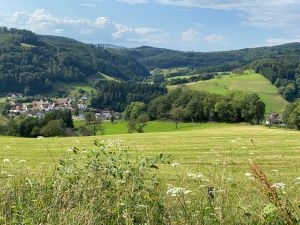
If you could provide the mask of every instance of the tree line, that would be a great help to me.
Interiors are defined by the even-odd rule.
[[[211,121],[233,123],[245,122],[253,124],[259,124],[265,119],[265,103],[261,100],[257,94],[250,94],[237,91],[231,93],[225,96],[196,91],[185,88],[178,88],[170,92],[153,100],[147,105],[141,102],[134,102],[127,106],[124,112],[124,117],[128,122],[128,127],[130,132],[134,131],[143,132],[143,130],[149,120],[171,120],[175,122],[177,128],[179,122],[207,122]]]
[[[157,84],[151,84],[139,82],[134,82],[130,81],[128,82],[110,81],[106,81],[100,80],[94,83],[94,87],[97,91],[97,95],[92,98],[91,102],[91,106],[95,108],[107,109],[122,112],[130,102],[143,102],[147,104],[153,99],[159,96],[167,93],[166,87],[162,87]]]

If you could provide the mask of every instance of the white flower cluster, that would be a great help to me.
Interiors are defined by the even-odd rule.
[[[3,163],[10,163],[12,161],[9,159],[3,159]]]
[[[201,173],[188,173],[187,176],[193,179],[199,179],[204,178],[204,175]]]
[[[253,174],[249,172],[246,172],[245,175],[248,179],[253,180],[254,180]]]
[[[281,182],[279,183],[275,183],[270,187],[274,188],[279,189],[284,189],[286,185],[287,184]]]
[[[174,197],[175,197],[179,196],[183,194],[185,195],[191,193],[192,191],[187,189],[178,187],[172,187],[174,186],[170,187],[167,191],[167,195]]]

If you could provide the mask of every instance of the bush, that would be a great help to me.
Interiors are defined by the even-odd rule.
[[[63,136],[65,131],[65,127],[64,126],[63,121],[59,120],[50,120],[41,130],[41,134],[46,137],[61,136]]]

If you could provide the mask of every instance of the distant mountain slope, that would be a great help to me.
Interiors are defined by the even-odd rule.
[[[292,101],[297,98],[300,98],[300,43],[291,43],[283,45],[271,47],[265,47],[218,52],[210,52],[206,53],[200,52],[185,52],[149,47],[143,47],[132,49],[127,49],[111,50],[121,52],[122,54],[131,56],[137,59],[142,64],[146,66],[150,70],[155,68],[168,69],[178,67],[183,67],[196,68],[200,71],[205,72],[210,72],[231,71],[240,68],[251,68],[256,70],[256,72],[260,73],[268,79],[273,84],[278,87],[281,95],[287,100]]]
[[[247,71],[243,74],[239,75],[227,75],[220,78],[211,79],[211,80],[195,82],[186,84],[186,86],[194,90],[207,91],[211,93],[222,94],[226,94],[230,91],[238,90],[250,93],[255,93],[259,95],[266,105],[266,113],[275,112],[282,112],[287,104],[287,102],[280,95],[277,88],[271,84],[268,80],[261,75],[253,72],[254,71]],[[175,86],[170,86],[170,89],[177,87]]]
[[[13,29],[0,28],[0,92],[23,92],[26,94],[32,94],[50,92],[55,82],[60,81],[66,82],[83,81],[88,77],[96,74],[99,72],[124,80],[140,80],[149,75],[149,71],[132,57],[128,55],[123,55],[105,50],[103,47],[82,43],[68,38],[51,36],[45,36],[37,35],[29,31]]]

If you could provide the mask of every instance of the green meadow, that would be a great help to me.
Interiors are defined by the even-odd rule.
[[[233,176],[243,177],[248,168],[248,160],[252,159],[259,163],[276,181],[293,182],[300,173],[300,133],[296,131],[283,129],[270,129],[263,126],[237,125],[198,124],[194,126],[191,124],[181,124],[178,130],[174,129],[174,124],[166,123],[162,125],[157,123],[150,124],[143,134],[125,134],[126,125],[121,123],[108,126],[106,132],[111,134],[102,136],[88,137],[48,138],[38,139],[7,137],[0,137],[0,155],[1,161],[6,158],[15,162],[14,168],[24,165],[16,163],[21,160],[26,160],[26,165],[29,166],[28,173],[41,174],[44,170],[52,167],[60,157],[67,155],[72,147],[92,148],[94,140],[105,140],[110,139],[123,141],[125,145],[134,145],[139,149],[143,149],[146,154],[153,155],[162,153],[172,155],[175,161],[181,164],[188,170],[203,169],[218,162],[225,162],[232,171]],[[174,170],[169,167],[162,171],[162,175],[170,177],[176,175]],[[278,170],[275,172],[269,172],[272,170]]]
[[[287,102],[280,95],[277,88],[271,84],[268,80],[261,75],[249,70],[243,74],[235,75],[237,74],[226,75],[220,78],[217,78],[205,81],[200,81],[186,84],[186,86],[194,90],[205,91],[212,93],[225,95],[231,91],[238,90],[250,93],[257,93],[266,104],[266,112],[282,112],[287,104]],[[175,88],[177,86],[170,86],[169,89]]]

